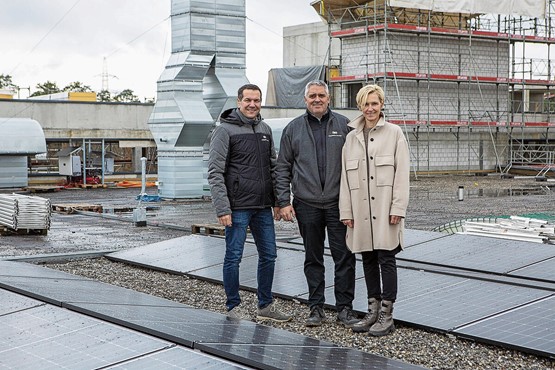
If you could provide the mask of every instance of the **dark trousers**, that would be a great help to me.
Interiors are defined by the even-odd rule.
[[[395,255],[402,249],[398,247],[394,251],[377,250],[366,252],[362,252],[362,260],[367,290],[367,297],[395,302],[397,294],[397,274],[396,259]]]
[[[334,264],[334,290],[336,302],[336,308],[338,312],[346,307],[352,309],[352,302],[354,298],[355,278],[355,256],[347,248],[345,239],[346,233],[346,227],[339,219],[339,208],[323,209],[313,207],[294,199],[293,204],[305,250],[304,272],[306,277],[309,291],[309,307],[323,306],[325,299],[324,293],[325,287],[324,244],[327,229],[329,246]]]

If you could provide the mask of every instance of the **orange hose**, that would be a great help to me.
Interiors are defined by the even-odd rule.
[[[117,187],[132,188],[139,188],[142,186],[142,182],[140,181],[121,181],[116,184]],[[146,182],[146,187],[152,187],[156,186],[155,182]]]

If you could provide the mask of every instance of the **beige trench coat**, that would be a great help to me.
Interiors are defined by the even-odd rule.
[[[399,246],[404,247],[404,220],[409,198],[409,181],[410,161],[407,142],[400,127],[385,121],[382,116],[375,128],[368,133],[368,148],[366,153],[363,129],[365,124],[364,116],[359,116],[348,125],[355,129],[347,135],[342,154],[342,172],[339,204],[341,220],[354,219],[354,228],[347,228],[347,246],[354,253],[376,250],[392,250]],[[395,215],[403,217],[398,225],[389,224],[389,215]]]

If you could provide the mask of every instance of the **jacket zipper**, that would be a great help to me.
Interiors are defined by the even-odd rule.
[[[256,125],[252,125],[253,132],[255,136],[258,158],[259,169],[261,174],[262,182],[262,187],[264,187],[266,182],[265,179],[265,175],[263,169],[262,163],[262,159],[260,147],[260,143],[258,139],[256,129]],[[264,207],[264,193],[263,191],[260,195],[259,202],[260,202],[260,206]]]

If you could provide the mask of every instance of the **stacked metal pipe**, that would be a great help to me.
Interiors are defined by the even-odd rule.
[[[14,194],[0,194],[0,224],[15,230],[21,229],[46,230],[50,229],[51,219],[51,204],[49,199],[33,196],[29,196]]]

